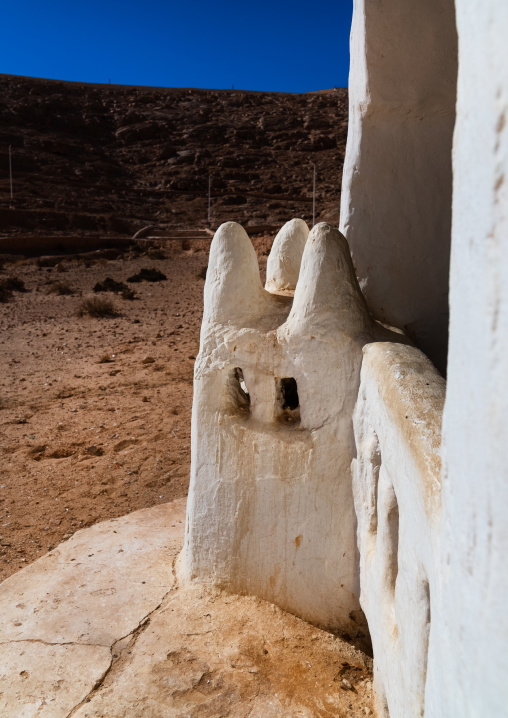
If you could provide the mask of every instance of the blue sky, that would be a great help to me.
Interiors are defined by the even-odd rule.
[[[349,64],[349,38],[353,0],[316,0],[312,2],[281,0],[255,0],[250,2],[219,0],[214,3],[201,0],[137,0],[88,0],[84,2],[69,0],[25,0],[21,2],[2,3],[2,41],[0,45],[0,73],[79,81],[130,84],[176,87],[228,88],[273,91],[302,92],[347,85]]]

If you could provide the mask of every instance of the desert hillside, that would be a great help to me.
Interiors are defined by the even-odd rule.
[[[338,222],[341,178],[347,131],[347,89],[301,94],[154,88],[84,84],[0,75],[0,234],[102,234],[128,236],[149,223],[168,229],[204,227],[207,219],[209,174],[212,174],[212,228],[228,218],[253,225],[279,225],[293,216],[312,218],[312,162],[317,166],[317,219]],[[8,146],[12,146],[14,201],[10,201]]]

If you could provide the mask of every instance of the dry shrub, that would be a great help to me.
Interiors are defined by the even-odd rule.
[[[12,297],[12,292],[10,291],[6,288],[0,282],[0,303],[7,303]]]
[[[8,291],[26,292],[27,290],[24,284],[24,281],[16,277],[8,277],[2,281],[1,286]]]
[[[73,290],[69,283],[61,281],[54,281],[48,286],[47,291],[48,294],[69,295],[73,294]]]
[[[142,244],[143,243],[137,241],[133,241],[128,247],[128,251],[133,254],[138,256],[141,254],[146,254],[146,246]]]
[[[163,260],[167,258],[165,253],[162,249],[158,248],[148,249],[148,256],[150,259],[159,260]]]
[[[204,266],[197,275],[199,279],[201,279],[206,280],[207,270],[207,266]]]
[[[122,282],[118,282],[110,277],[106,277],[102,282],[97,282],[93,288],[94,293],[103,292],[114,292],[112,293],[122,292],[127,289],[127,285]]]
[[[163,281],[167,279],[166,275],[159,270],[154,268],[142,268],[137,274],[133,275],[127,279],[127,282],[134,283],[140,282],[144,281],[153,282]]]
[[[114,360],[110,354],[105,354],[101,356],[98,362],[100,364],[106,363],[110,363],[114,362]]]
[[[6,303],[13,297],[13,292],[25,292],[27,291],[25,287],[24,282],[16,277],[8,277],[0,282],[0,303]]]
[[[122,299],[131,301],[136,299],[138,298],[135,291],[132,289],[127,287],[121,292]]]
[[[113,303],[108,299],[100,297],[90,297],[82,302],[78,308],[77,312],[77,316],[82,317],[86,315],[99,318],[116,316],[117,314]]]
[[[36,265],[40,268],[52,268],[56,266],[60,262],[60,258],[57,256],[41,256],[36,259]]]

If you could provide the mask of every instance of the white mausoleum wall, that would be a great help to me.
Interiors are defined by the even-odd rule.
[[[454,0],[382,0],[355,0],[351,38],[351,63],[349,89],[350,112],[347,147],[343,176],[340,227],[348,241],[362,289],[370,308],[379,319],[405,330],[442,371],[445,367],[448,323],[448,276],[450,251],[452,184],[451,151],[455,112],[457,66]]]
[[[450,343],[447,392],[443,428],[443,514],[441,606],[436,614],[440,636],[439,652],[429,670],[429,697],[426,717],[506,718],[508,711],[508,467],[508,71],[508,4],[503,0],[456,0],[459,41],[459,66],[456,125],[453,156],[454,182],[450,296]]]
[[[441,423],[446,383],[426,356],[414,347],[382,342],[367,345],[364,349],[360,388],[354,416],[354,429],[357,453],[352,465],[355,508],[358,521],[358,542],[360,553],[361,605],[367,618],[374,652],[374,687],[379,716],[383,718],[419,718],[424,715],[428,655],[439,636],[431,619],[440,590],[439,533],[441,514]]]

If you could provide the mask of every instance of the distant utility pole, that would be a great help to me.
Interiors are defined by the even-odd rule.
[[[315,211],[316,189],[316,167],[315,163],[311,163],[313,164],[313,226],[312,224],[313,228],[315,224]]]
[[[209,174],[208,189],[208,223],[210,229],[211,227],[211,174]]]
[[[12,160],[11,145],[9,145],[9,162],[10,182],[10,194],[11,202],[13,199],[13,189],[12,168]]]

